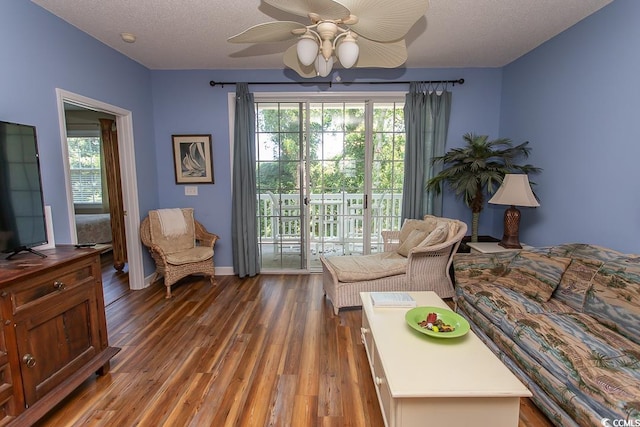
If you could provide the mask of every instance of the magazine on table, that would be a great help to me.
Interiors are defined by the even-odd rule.
[[[371,292],[370,294],[373,306],[378,307],[416,307],[417,303],[408,293],[404,292]]]

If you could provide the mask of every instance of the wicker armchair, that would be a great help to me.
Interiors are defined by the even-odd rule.
[[[157,211],[150,211],[149,216],[143,219],[140,226],[140,234],[143,244],[148,248],[156,266],[156,270],[152,279],[152,283],[160,276],[164,276],[164,282],[166,289],[166,298],[171,298],[171,286],[179,280],[193,274],[202,274],[209,277],[211,284],[215,284],[214,246],[219,237],[215,234],[208,232],[205,227],[193,218],[193,208],[182,209],[187,227],[187,231],[184,236],[177,237],[179,238],[162,236],[154,219],[157,218]]]
[[[341,307],[361,306],[360,292],[385,291],[434,291],[442,298],[449,298],[454,296],[454,287],[449,273],[453,258],[467,230],[467,225],[463,222],[451,219],[441,218],[439,220],[450,221],[456,224],[457,230],[452,236],[448,236],[444,242],[432,245],[418,245],[409,250],[402,266],[402,270],[392,273],[388,271],[384,272],[381,277],[371,277],[361,280],[340,280],[335,258],[343,258],[341,265],[349,262],[348,258],[354,261],[354,269],[367,263],[366,257],[371,257],[372,262],[376,263],[400,257],[396,252],[400,245],[400,231],[382,231],[384,246],[384,252],[379,254],[327,258],[321,257],[323,269],[323,287],[325,295],[330,299],[336,315]]]

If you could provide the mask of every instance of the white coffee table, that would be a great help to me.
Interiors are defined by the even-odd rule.
[[[373,308],[369,292],[360,293],[363,304],[362,337],[366,350],[385,424],[390,427],[408,426],[483,425],[498,427],[505,426],[518,427],[520,397],[530,397],[531,393],[472,331],[459,338],[433,338],[414,330],[407,325],[404,317],[409,308]],[[449,307],[433,292],[408,292],[420,306]]]

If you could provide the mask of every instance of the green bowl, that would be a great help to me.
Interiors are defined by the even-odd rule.
[[[424,306],[425,307],[416,307],[408,311],[405,316],[408,325],[417,331],[426,335],[437,338],[454,338],[463,336],[470,330],[470,326],[467,320],[460,315],[450,310],[441,308]],[[429,313],[436,313],[438,318],[446,324],[452,325],[455,329],[451,332],[435,332],[426,328],[421,327],[419,323],[425,320]]]

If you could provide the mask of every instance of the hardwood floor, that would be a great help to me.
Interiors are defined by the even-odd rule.
[[[109,294],[107,312],[110,345],[123,348],[112,360],[110,373],[103,377],[91,377],[40,422],[38,426],[161,426],[383,426],[382,420],[364,348],[360,340],[361,309],[342,310],[338,316],[333,315],[331,303],[322,296],[321,275],[263,275],[255,278],[241,279],[234,276],[220,276],[213,288],[206,280],[188,278],[175,285],[172,299],[164,299],[164,287],[158,283],[143,291],[128,291],[125,274],[112,274],[107,263],[105,269],[105,296]],[[551,425],[528,400],[523,399],[519,427],[546,426]]]

